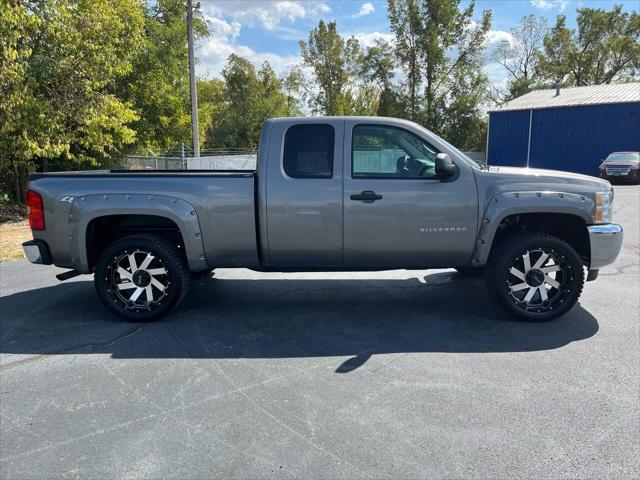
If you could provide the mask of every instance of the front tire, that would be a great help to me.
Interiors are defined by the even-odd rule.
[[[190,280],[189,270],[183,255],[170,243],[160,237],[151,235],[136,235],[122,238],[109,245],[100,256],[95,269],[94,282],[98,296],[108,309],[125,320],[135,322],[146,322],[158,319],[166,314],[180,303],[186,294]]]
[[[487,262],[485,278],[488,290],[493,294],[508,312],[523,320],[534,322],[550,321],[565,313],[575,305],[582,291],[584,280],[583,264],[578,254],[569,244],[561,239],[548,234],[535,232],[523,232],[506,239],[494,247]]]

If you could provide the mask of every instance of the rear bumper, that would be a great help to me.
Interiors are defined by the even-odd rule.
[[[48,246],[44,241],[40,240],[30,240],[22,244],[24,255],[27,260],[32,263],[36,264],[51,265],[51,257]]]
[[[589,269],[598,269],[614,262],[620,251],[623,239],[623,230],[621,226],[616,224],[605,224],[601,225],[592,225],[587,227],[589,235],[591,256]]]

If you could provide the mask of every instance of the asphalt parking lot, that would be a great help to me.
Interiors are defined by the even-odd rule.
[[[529,324],[512,321],[487,298],[483,283],[448,270],[339,274],[262,274],[240,269],[216,271],[213,277],[196,281],[188,298],[172,316],[155,324],[126,324],[105,312],[87,275],[61,284],[54,277],[59,270],[16,261],[0,265],[0,478],[111,477],[150,478],[391,478],[441,477],[506,478],[639,478],[640,378],[640,189],[635,186],[617,186],[613,219],[625,227],[624,248],[616,264],[602,270],[598,281],[586,285],[580,305],[554,323]]]

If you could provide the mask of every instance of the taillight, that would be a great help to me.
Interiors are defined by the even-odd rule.
[[[42,196],[38,193],[27,189],[26,194],[26,204],[28,208],[28,216],[30,228],[33,230],[45,230],[45,223]]]

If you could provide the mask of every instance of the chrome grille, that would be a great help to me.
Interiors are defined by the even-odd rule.
[[[628,175],[630,171],[630,167],[628,166],[606,166],[605,169],[607,175],[613,175],[617,173],[617,174],[624,175]]]

